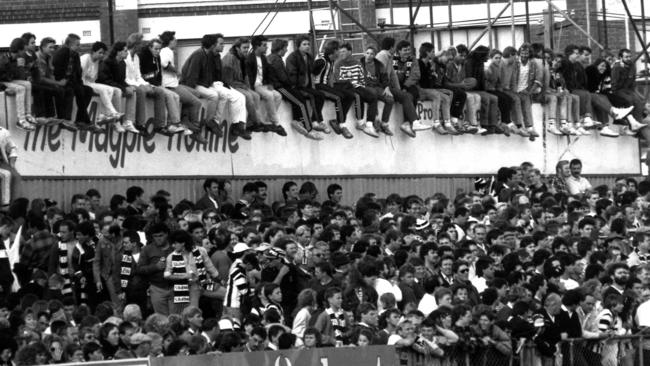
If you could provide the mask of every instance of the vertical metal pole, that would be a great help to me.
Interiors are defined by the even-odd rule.
[[[643,342],[644,340],[643,335],[641,335],[639,341],[639,348],[638,346],[639,353],[639,365],[644,365],[644,355]],[[647,85],[646,88],[647,90]],[[643,1],[645,0],[641,0]],[[645,21],[645,18],[644,19]]]
[[[602,0],[601,4],[602,4],[603,21],[604,41],[604,46],[607,50],[609,48],[608,45],[608,38],[607,21],[606,0]],[[645,0],[641,0],[643,4],[643,2]]]
[[[114,29],[114,4],[113,0],[108,0],[108,12],[109,32],[109,40],[111,45],[115,42]]]
[[[409,36],[412,49],[413,48],[415,48],[414,35],[414,23],[415,19],[413,17],[413,5],[412,0],[408,0],[409,18]]]
[[[315,26],[314,22],[312,4],[312,0],[308,0],[307,2],[309,14],[310,28],[310,33],[312,49],[312,53],[314,53],[314,58],[318,49],[317,50],[316,43]],[[295,45],[296,48],[300,45]]]
[[[436,45],[435,38],[435,31],[433,30],[434,26],[433,7],[433,0],[430,0],[429,3],[429,13],[431,32],[430,30],[431,43],[434,44],[434,50],[435,48],[435,43]]]
[[[490,0],[486,0],[487,9],[488,25],[488,40],[489,48],[492,49],[492,32],[491,15],[491,11]]]
[[[590,19],[591,17],[590,12],[590,8],[589,1],[591,0],[585,0],[585,12],[586,22],[587,32],[591,33],[591,23]],[[591,40],[588,36],[587,43],[588,41],[588,46],[591,47]]]
[[[641,13],[642,25],[643,41],[641,45],[644,49],[647,44],[647,35],[646,24],[647,20],[645,16],[645,0],[641,0]],[[648,92],[649,94],[648,81],[649,77],[648,72],[648,62],[650,61],[646,56],[644,59],[645,76],[644,99],[648,101]],[[640,346],[640,351],[642,354],[642,350]],[[644,365],[641,362],[640,365]]]
[[[512,42],[511,46],[516,48],[516,43],[515,45],[516,40],[515,29],[515,15],[514,4],[514,0],[510,0],[511,20],[511,32]]]
[[[389,7],[390,13],[389,11],[390,17],[390,24],[393,25],[394,23],[394,17],[393,4],[392,0],[389,0]],[[602,0],[604,1],[606,0]]]
[[[530,24],[530,19],[529,4],[529,0],[525,0],[525,19],[526,23],[525,28],[525,42],[531,43]]]
[[[454,44],[453,38],[452,23],[452,0],[448,0],[448,29],[450,42],[450,46],[453,46]]]

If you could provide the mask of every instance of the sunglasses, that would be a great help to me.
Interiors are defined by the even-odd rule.
[[[466,268],[464,269],[459,270],[459,273],[465,273],[469,272],[469,269]]]

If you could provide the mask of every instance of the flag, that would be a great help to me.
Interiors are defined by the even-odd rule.
[[[13,245],[9,249],[8,253],[8,257],[10,264],[10,266],[14,280],[12,286],[12,292],[16,292],[20,289],[20,285],[17,277],[14,271],[15,264],[19,262],[19,257],[20,253],[19,249],[22,232],[22,224],[18,230],[15,237]],[[9,238],[5,244],[5,248],[10,240]]]

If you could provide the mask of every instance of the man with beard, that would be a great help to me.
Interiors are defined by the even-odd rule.
[[[606,299],[609,295],[614,294],[622,295],[624,299],[623,303],[624,307],[620,315],[622,319],[627,319],[634,299],[629,296],[625,291],[627,287],[629,279],[629,268],[626,263],[613,263],[609,270],[609,275],[612,280],[612,284],[603,291],[602,298]]]

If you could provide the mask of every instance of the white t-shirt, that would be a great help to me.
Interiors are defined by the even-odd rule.
[[[263,85],[263,65],[261,57],[257,56],[256,57],[257,73],[256,75],[255,86],[262,85]]]
[[[80,63],[82,70],[82,79],[84,84],[95,83],[97,78],[99,65],[99,61],[93,61],[91,55],[92,54],[85,54],[80,57]]]
[[[169,47],[161,48],[160,55],[161,64],[162,72],[162,86],[165,87],[174,88],[178,87],[179,83],[178,78],[176,72],[172,72],[165,69],[169,66],[175,67],[174,60],[174,52]]]
[[[568,190],[571,195],[582,194],[589,190],[593,189],[590,183],[587,179],[583,177],[577,178],[571,176],[565,179],[566,185]]]
[[[641,327],[650,327],[650,300],[646,301],[639,306],[637,310],[638,325]]]
[[[520,63],[519,66],[519,77],[517,89],[517,92],[521,92],[527,89],[528,87],[528,77],[530,66],[530,61],[524,65]]]
[[[393,334],[389,336],[388,340],[387,345],[394,345],[399,341],[403,339],[402,337],[396,334]]]
[[[564,286],[566,290],[571,290],[580,287],[579,283],[578,282],[574,280],[569,278],[570,279],[561,279],[559,280]]]
[[[382,312],[384,310],[379,300],[383,294],[388,292],[393,293],[397,302],[400,302],[402,299],[402,293],[398,285],[394,285],[389,281],[385,279],[381,278],[377,278],[374,286],[376,293],[377,291],[378,298],[377,302],[378,312]]]
[[[434,296],[431,294],[425,293],[418,305],[418,306],[417,310],[421,311],[424,315],[425,317],[428,316],[431,312],[435,311],[438,307],[437,303]]]

